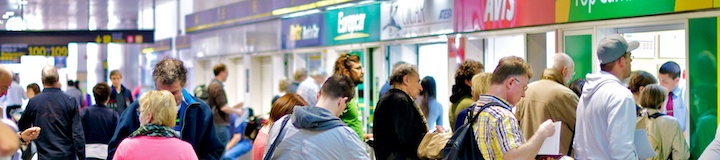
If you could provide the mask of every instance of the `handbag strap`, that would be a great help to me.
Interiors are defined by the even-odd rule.
[[[285,131],[285,127],[290,118],[290,115],[288,115],[283,121],[279,132],[277,137],[276,138],[273,142],[273,143],[268,150],[263,159],[264,160],[270,160],[270,159],[274,153],[274,151],[275,149],[282,140],[285,134],[284,129]]]

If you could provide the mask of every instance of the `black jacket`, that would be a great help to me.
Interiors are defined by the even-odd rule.
[[[115,110],[118,114],[122,114],[125,109],[131,104],[135,101],[130,90],[123,85],[121,85],[121,89],[120,93],[113,87],[111,86],[112,89],[109,100],[108,105],[110,108]],[[122,94],[124,98],[124,100],[117,100],[117,96],[118,94]],[[124,103],[125,105],[124,106],[117,104],[120,103]]]
[[[415,102],[404,91],[396,89],[390,89],[378,102],[374,115],[374,127],[373,131],[375,140],[374,149],[376,153],[376,158],[380,160],[393,159],[418,159],[417,150],[422,139],[428,130],[424,118],[420,113],[415,106]]]
[[[84,133],[81,122],[80,117],[79,107],[75,99],[66,94],[58,88],[45,88],[40,94],[30,99],[22,116],[18,123],[20,129],[25,130],[36,125],[41,128],[40,134],[35,141],[37,145],[39,159],[75,159],[76,157],[80,159],[85,159],[85,146]]]
[[[189,105],[185,110],[181,124],[182,127],[181,132],[180,139],[191,144],[199,158],[204,160],[209,159],[220,159],[221,156],[225,147],[221,143],[214,131],[213,116],[210,107],[199,99],[190,95],[187,91],[183,90],[183,96]],[[139,121],[139,113],[137,113],[137,108],[139,107],[138,100],[132,104],[122,113],[113,137],[108,145],[108,159],[111,160],[120,142],[126,138],[140,126]]]
[[[80,114],[83,127],[85,135],[85,140],[86,144],[108,144],[110,141],[117,125],[119,114],[106,106],[100,104],[96,104],[96,105],[83,109]]]

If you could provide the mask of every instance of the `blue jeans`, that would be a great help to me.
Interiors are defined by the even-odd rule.
[[[222,159],[227,160],[235,160],[241,156],[249,152],[252,148],[252,141],[243,138],[232,148],[224,153]]]
[[[229,126],[218,125],[214,125],[214,127],[215,133],[222,144],[224,146],[226,146],[229,141],[231,137],[230,133]]]

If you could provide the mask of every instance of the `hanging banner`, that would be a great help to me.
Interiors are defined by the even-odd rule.
[[[380,24],[378,20],[380,19],[380,3],[350,8],[327,11],[325,15],[325,26],[327,33],[325,39],[327,45],[347,44],[377,41],[380,40]]]
[[[416,37],[429,35],[446,34],[453,32],[453,0],[397,0],[399,1],[384,2],[381,6],[381,40],[385,40]]]
[[[290,49],[295,48],[317,46],[321,46],[324,39],[325,39],[324,34],[324,14],[320,13],[321,14],[316,14],[282,20],[281,24],[282,40],[282,49]]]

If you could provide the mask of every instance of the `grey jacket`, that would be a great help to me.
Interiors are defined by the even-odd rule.
[[[285,134],[283,139],[277,146],[274,152],[272,159],[344,159],[348,160],[353,159],[370,159],[363,144],[355,132],[344,124],[339,118],[326,109],[312,106],[307,107],[295,107],[293,114],[282,117],[272,126],[268,135],[268,141],[264,151],[266,153],[278,135],[280,130],[281,124],[285,119],[290,118],[284,130]]]

